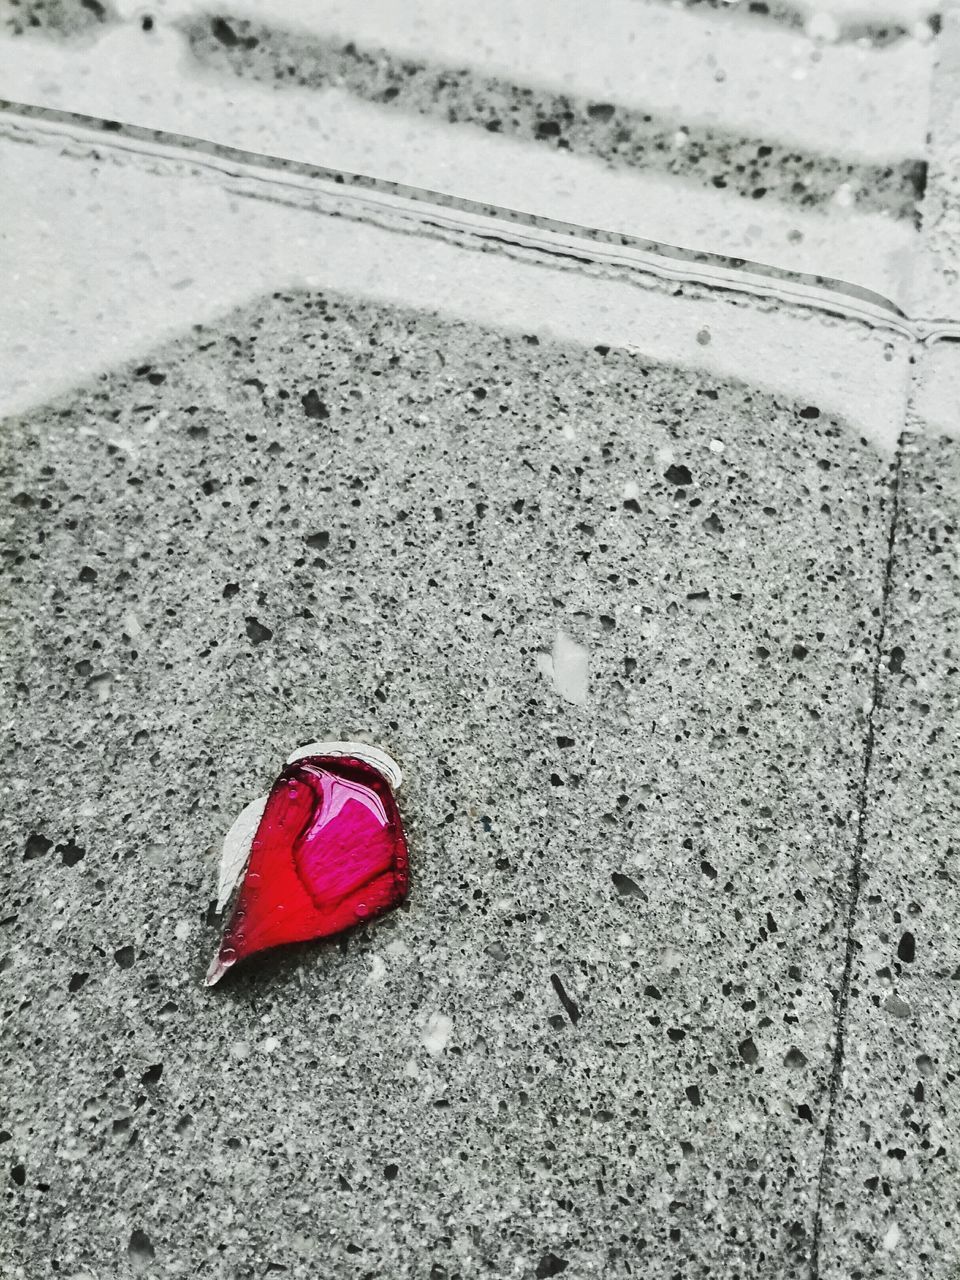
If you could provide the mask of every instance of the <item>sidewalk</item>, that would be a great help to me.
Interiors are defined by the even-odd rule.
[[[0,306],[8,376],[4,394],[10,619],[19,639],[6,726],[13,799],[2,819],[13,872],[3,931],[2,1137],[9,1176],[0,1212],[0,1271],[18,1280],[128,1276],[291,1277],[943,1277],[957,1269],[954,1072],[956,870],[953,863],[957,494],[954,343],[921,343],[895,314],[869,323],[823,308],[663,281],[545,234],[540,249],[438,229],[436,209],[396,224],[305,184],[285,191],[201,167],[199,152],[134,146],[125,132],[23,124],[6,115],[0,166],[21,188],[5,232],[13,290]],[[247,965],[212,993],[200,984],[219,932],[211,909],[221,834],[295,746],[320,735],[379,741],[401,760],[414,885],[408,906],[336,942],[292,948]],[[276,45],[237,10],[211,45],[194,11],[140,15],[60,8],[60,25],[8,39],[66,67],[99,66],[104,40],[177,39],[205,64],[206,107],[177,92],[136,102],[137,77],[118,75],[116,118],[187,133],[220,94],[222,143],[267,149],[319,88],[259,89]],[[906,166],[922,158],[905,121],[886,154],[891,173],[845,230],[836,208],[777,196],[757,244],[785,217],[819,229],[847,280],[878,289],[845,255],[878,216],[905,256],[921,251]],[[398,157],[393,179],[430,185],[428,130],[466,171],[484,149],[466,126],[390,97],[369,118]],[[934,151],[936,229],[912,278],[911,320],[950,318],[953,200]],[[874,22],[867,77],[937,55],[926,9]],[[470,65],[469,98],[515,75],[502,48],[467,49],[437,22],[428,67]],[[542,211],[575,222],[608,197],[580,186],[599,135],[572,131],[569,201]],[[386,5],[354,40],[390,50],[369,72],[379,88],[409,53]],[[652,31],[681,21],[736,36],[719,10],[648,5]],[[836,4],[824,59],[864,53],[854,8]],[[710,206],[710,253],[744,233],[744,195]],[[880,135],[852,113],[838,153],[862,175]],[[744,21],[750,40],[804,42],[808,14]],[[104,83],[79,73],[40,105],[91,112]],[[505,157],[549,154],[517,124],[483,174],[521,182]],[[711,185],[690,170],[663,176],[666,211]],[[367,119],[367,90],[351,80],[338,121]],[[603,170],[617,181],[651,181],[643,158]],[[805,272],[806,232],[771,265]],[[805,121],[771,115],[765,136],[797,139]],[[304,58],[332,44],[316,11]],[[815,163],[807,188],[827,191],[836,175]],[[624,231],[657,239],[635,206]]]

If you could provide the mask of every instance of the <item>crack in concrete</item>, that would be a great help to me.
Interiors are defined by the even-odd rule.
[[[904,444],[907,432],[903,430],[899,436],[889,491],[891,505],[872,678],[871,693],[864,744],[862,773],[858,789],[856,838],[848,878],[844,963],[836,1002],[834,1045],[830,1074],[828,1112],[824,1133],[824,1143],[818,1174],[809,1271],[810,1280],[820,1280],[820,1248],[823,1226],[823,1202],[833,1154],[835,1149],[836,1127],[840,1106],[840,1091],[845,1055],[845,1037],[854,955],[857,946],[854,935],[861,888],[869,788],[875,742],[875,717],[881,701],[881,665],[883,658],[890,596],[892,588],[894,553],[901,506],[900,497]]]

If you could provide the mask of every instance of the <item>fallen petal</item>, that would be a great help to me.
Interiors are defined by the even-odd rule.
[[[230,967],[250,954],[282,944],[333,935],[391,909],[405,899],[409,885],[408,851],[389,777],[366,760],[351,756],[309,755],[287,764],[269,795],[253,839],[244,877],[218,952],[207,973],[207,985],[214,985]]]

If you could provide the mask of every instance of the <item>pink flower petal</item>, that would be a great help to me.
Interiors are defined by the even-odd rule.
[[[281,944],[332,935],[391,909],[405,899],[409,886],[408,850],[393,792],[385,776],[369,762],[351,757],[307,756],[286,766],[272,789],[253,841],[245,875],[219,950],[206,977],[210,986],[243,957]]]

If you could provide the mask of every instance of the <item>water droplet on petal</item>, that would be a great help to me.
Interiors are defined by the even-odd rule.
[[[236,962],[237,955],[236,950],[232,947],[225,947],[220,950],[219,960],[225,965],[230,965]]]
[[[369,915],[369,907],[364,903],[357,903],[355,909],[355,913],[359,919],[363,919]]]
[[[246,877],[246,884],[249,886],[255,886],[259,884],[261,877],[259,873],[255,872],[249,872]]]

